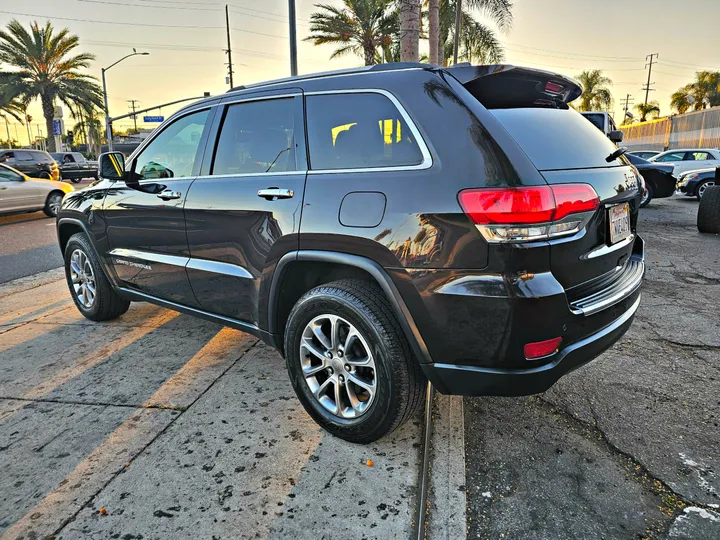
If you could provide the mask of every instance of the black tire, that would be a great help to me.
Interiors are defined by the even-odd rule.
[[[69,239],[64,252],[66,280],[73,300],[77,308],[87,319],[95,321],[105,321],[119,317],[129,309],[130,302],[120,297],[108,281],[87,236],[83,233],[76,233]],[[80,299],[73,286],[71,274],[71,259],[77,250],[84,253],[91,268],[94,280],[95,290],[94,300],[88,308]]]
[[[45,205],[42,211],[49,217],[56,217],[61,205],[62,199],[64,195],[62,191],[52,191],[47,197]]]
[[[698,185],[695,191],[695,196],[699,202],[701,200],[705,191],[710,187],[715,186],[716,184],[714,179],[708,179]]]
[[[50,172],[46,171],[43,170],[38,173],[38,178],[47,179],[52,179],[52,174],[51,176]]]
[[[287,322],[284,342],[286,362],[291,382],[300,401],[306,410],[318,424],[333,435],[353,443],[370,443],[392,432],[408,420],[421,405],[425,379],[388,301],[383,292],[374,283],[355,279],[344,279],[314,288],[301,297],[294,307]],[[367,406],[367,410],[356,418],[342,418],[326,409],[313,394],[303,373],[300,348],[303,333],[310,322],[325,314],[340,317],[355,327],[368,345],[374,361],[375,394]],[[307,354],[307,358],[318,358]]]
[[[641,201],[640,207],[643,208],[648,206],[653,198],[653,190],[650,184],[646,182],[646,191],[647,191],[646,195]]]
[[[71,182],[76,184],[81,182],[82,180],[82,178],[73,178],[69,180],[71,181]]]
[[[720,234],[720,186],[713,186],[706,189],[703,196],[700,200],[697,218],[697,225],[699,232]]]

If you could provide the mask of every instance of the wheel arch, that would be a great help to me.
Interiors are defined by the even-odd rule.
[[[62,217],[57,220],[57,233],[60,248],[64,258],[65,249],[70,238],[77,233],[83,233],[87,236],[89,243],[100,263],[101,268],[113,289],[117,289],[117,282],[114,274],[108,267],[106,260],[102,257],[94,241],[94,237],[88,229],[86,223],[79,219],[67,217]]]
[[[265,291],[261,285],[261,298],[267,298],[263,304],[267,306],[265,326],[270,333],[279,337],[275,341],[276,347],[282,348],[282,337],[289,314],[298,299],[307,291],[322,284],[341,279],[352,278],[368,280],[376,283],[386,295],[416,357],[420,363],[428,363],[432,361],[425,343],[405,302],[388,273],[376,262],[365,257],[343,253],[312,250],[302,250],[288,253],[279,260],[272,275],[272,279],[265,283]]]

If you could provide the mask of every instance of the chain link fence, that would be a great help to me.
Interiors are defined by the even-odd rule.
[[[655,150],[660,151],[678,148],[720,148],[720,107],[707,109],[619,127],[624,132],[623,145],[632,150]]]

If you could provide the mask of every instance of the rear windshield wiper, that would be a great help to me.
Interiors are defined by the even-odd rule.
[[[608,163],[618,158],[627,152],[627,148],[618,148],[617,150],[613,152],[607,157],[606,156],[606,160]]]

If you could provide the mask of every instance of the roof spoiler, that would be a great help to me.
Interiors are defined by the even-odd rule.
[[[507,65],[487,65],[475,66],[464,64],[442,69],[453,76],[487,108],[549,107],[558,108],[567,108],[567,104],[582,95],[582,87],[578,82],[568,77],[555,73],[537,69]]]

